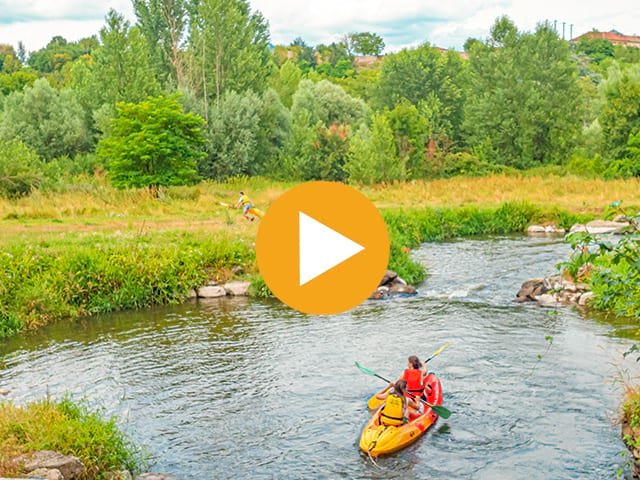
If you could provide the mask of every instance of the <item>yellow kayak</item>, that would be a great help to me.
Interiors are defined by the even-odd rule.
[[[387,426],[380,423],[380,415],[384,401],[381,401],[372,417],[363,430],[361,436],[359,444],[361,450],[375,457],[396,452],[406,447],[415,441],[435,423],[438,417],[430,408],[425,406],[424,412],[420,415],[413,418],[406,424],[399,426]],[[429,374],[425,380],[426,390],[428,390],[427,401],[434,405],[442,405],[442,388],[439,379],[433,374]],[[375,396],[369,400],[368,405],[373,405]]]
[[[257,208],[253,207],[248,210],[248,213],[255,216],[259,218],[263,218],[264,214],[264,212]]]

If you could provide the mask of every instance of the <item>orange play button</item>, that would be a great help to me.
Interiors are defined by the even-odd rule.
[[[389,241],[386,226],[377,209],[366,197],[354,189],[343,184],[330,182],[312,182],[298,186],[287,192],[271,205],[260,225],[256,246],[258,267],[268,286],[279,299],[294,309],[311,314],[336,314],[355,307],[368,297],[378,285],[387,267],[389,256]]]

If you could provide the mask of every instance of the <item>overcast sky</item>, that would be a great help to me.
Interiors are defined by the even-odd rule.
[[[508,14],[521,29],[532,30],[539,21],[558,20],[560,32],[563,21],[567,23],[567,39],[570,24],[574,24],[574,37],[594,28],[601,30],[615,29],[627,34],[640,33],[640,9],[636,0],[583,0],[579,1],[551,0],[437,0],[251,0],[251,5],[262,12],[270,24],[272,43],[290,43],[295,37],[302,36],[309,44],[330,43],[348,31],[375,31],[384,37],[388,51],[394,51],[406,46],[416,45],[426,41],[445,48],[461,48],[467,37],[485,38],[496,16]],[[29,51],[41,48],[55,35],[61,35],[70,40],[74,40],[97,33],[108,10],[113,7],[129,18],[134,19],[130,0],[0,0],[0,43],[16,44],[21,39]]]

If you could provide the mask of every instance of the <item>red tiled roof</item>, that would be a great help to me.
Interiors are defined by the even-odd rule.
[[[640,36],[634,36],[624,35],[613,31],[609,32],[605,32],[591,31],[593,32],[588,32],[572,40],[575,42],[579,41],[583,39],[604,39],[609,41],[614,44],[619,45],[633,46],[640,47]]]

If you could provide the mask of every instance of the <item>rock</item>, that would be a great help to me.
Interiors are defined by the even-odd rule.
[[[83,464],[77,457],[64,455],[54,451],[43,450],[30,454],[20,456],[13,460],[13,463],[27,472],[32,472],[41,469],[54,469],[59,470],[65,480],[72,480],[82,475],[85,469]]]
[[[590,292],[586,292],[581,295],[578,301],[578,305],[583,307],[588,305],[593,299],[595,295],[594,293],[589,291]]]
[[[387,270],[384,275],[380,283],[379,282],[379,286],[383,286],[387,285],[391,283],[396,279],[398,278],[398,274],[396,272],[389,270]]]
[[[219,286],[219,282],[218,282],[214,280],[210,280],[203,286]]]
[[[622,214],[618,214],[613,218],[613,222],[622,223],[628,223],[628,218],[626,215]]]
[[[585,225],[577,224],[571,227],[570,233],[579,232],[587,232],[591,234],[619,233],[629,227],[629,222],[622,222],[599,220],[596,220],[589,222]]]
[[[533,301],[535,297],[547,292],[544,286],[544,278],[535,278],[527,281],[523,283],[519,291],[516,296],[515,302],[522,302]]]
[[[199,298],[216,298],[223,297],[227,295],[225,288],[221,286],[205,286],[198,289],[197,292]]]
[[[527,232],[529,234],[544,234],[546,231],[545,227],[540,225],[532,225],[528,227]]]
[[[629,227],[629,222],[620,222],[601,220],[595,220],[587,223],[586,226],[587,230],[592,234],[618,233]]]
[[[415,287],[404,284],[398,283],[394,283],[389,289],[389,293],[392,294],[402,294],[413,295],[417,293],[417,289]]]
[[[198,293],[196,289],[191,289],[188,294],[188,299],[194,299],[198,298]]]
[[[385,286],[380,286],[370,295],[369,299],[377,300],[382,299],[388,295],[389,293],[389,288]]]
[[[555,295],[545,294],[534,297],[539,306],[547,308],[556,308],[559,304],[558,300]]]
[[[227,295],[236,296],[249,296],[250,282],[241,282],[231,282],[224,285],[224,289]]]
[[[5,389],[0,388],[0,396],[5,396],[9,394],[11,390]]]
[[[150,473],[144,473],[139,476],[138,476],[136,480],[172,480],[172,477],[168,475],[160,473],[154,473],[148,472]]]
[[[234,266],[232,269],[232,273],[235,275],[239,275],[243,273],[244,273],[244,268],[241,266]]]
[[[65,480],[65,479],[59,469],[51,469],[42,468],[31,471],[28,475],[28,478],[33,479],[35,478],[45,480]]]
[[[126,470],[122,470],[124,471],[115,471],[105,474],[103,478],[106,480],[132,480],[133,478],[130,472]]]

